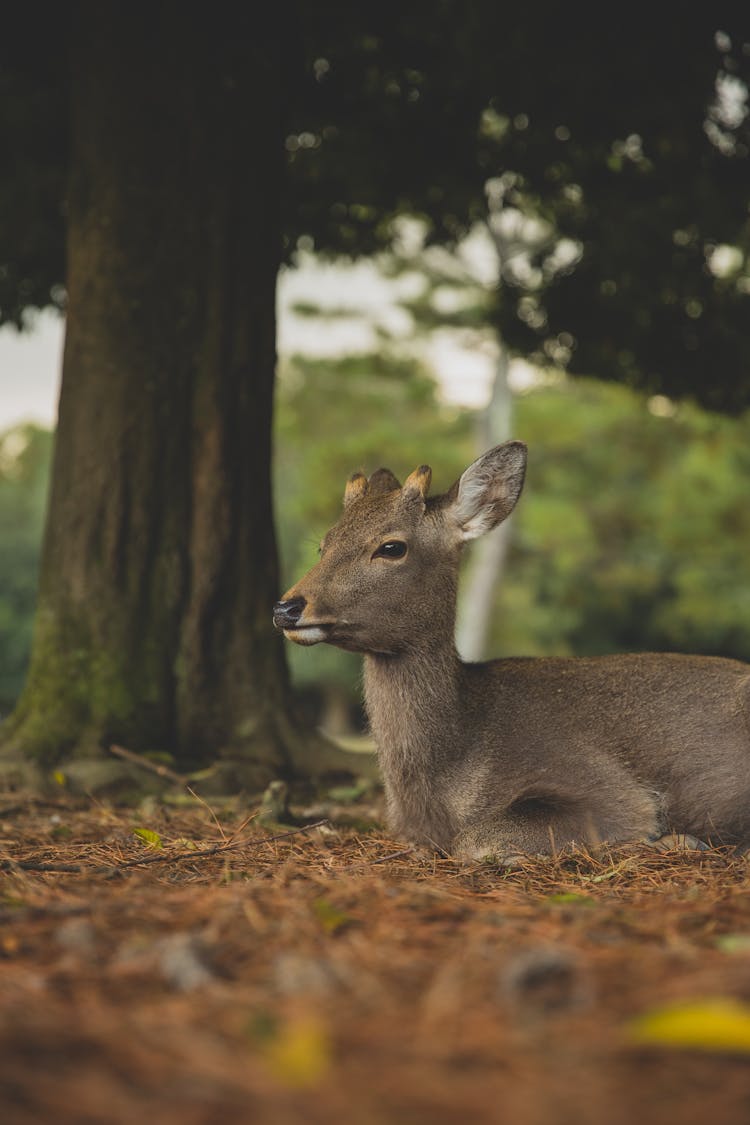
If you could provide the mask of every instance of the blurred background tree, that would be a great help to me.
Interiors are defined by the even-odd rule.
[[[488,182],[502,185],[502,208],[513,208],[548,225],[553,236],[529,255],[504,262],[496,321],[508,346],[535,361],[677,397],[688,395],[715,409],[737,411],[750,404],[750,352],[747,339],[748,235],[747,187],[750,152],[748,97],[750,18],[739,4],[717,13],[699,5],[680,10],[653,8],[646,18],[623,10],[576,13],[553,3],[512,14],[497,4],[382,4],[364,20],[344,3],[329,6],[330,23],[317,17],[307,33],[313,65],[288,143],[293,175],[290,181],[299,234],[313,237],[317,249],[355,253],[389,244],[394,216],[407,211],[424,217],[431,240],[450,243],[488,215]],[[319,188],[331,192],[328,208],[320,206]]]
[[[52,440],[50,433],[36,426],[22,425],[0,435],[0,536],[2,564],[2,582],[0,586],[0,718],[8,714],[20,694],[28,663],[36,598],[40,548],[46,503]]]
[[[750,413],[734,419],[589,380],[559,378],[516,396],[517,431],[530,443],[530,469],[523,500],[516,514],[510,567],[487,612],[492,626],[489,647],[494,654],[595,654],[618,651],[661,650],[705,652],[750,660],[750,586],[746,576],[750,534],[747,482],[750,477]],[[382,354],[328,361],[291,357],[281,370],[276,436],[278,521],[283,567],[282,584],[288,584],[315,561],[319,540],[338,515],[344,480],[355,468],[370,471],[384,462],[403,474],[422,461],[425,449],[435,451],[436,489],[447,488],[473,456],[475,413],[439,401],[433,380],[408,359]],[[29,647],[51,434],[25,427],[11,431],[0,440],[0,525],[3,535],[3,586],[0,592],[0,681],[4,711],[19,692]],[[310,717],[337,734],[358,723],[360,659],[334,648],[291,652],[293,675]],[[336,441],[327,436],[330,420],[336,422]]]

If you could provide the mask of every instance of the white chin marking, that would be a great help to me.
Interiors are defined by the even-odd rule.
[[[290,640],[302,646],[311,646],[326,640],[326,632],[323,628],[309,627],[301,629],[290,629],[284,630],[284,635]]]

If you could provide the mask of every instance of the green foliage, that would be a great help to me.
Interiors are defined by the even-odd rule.
[[[333,254],[361,255],[391,244],[394,219],[407,213],[425,218],[434,243],[453,243],[487,215],[487,183],[504,183],[502,204],[542,218],[556,235],[520,273],[507,262],[498,319],[506,344],[539,363],[558,364],[564,354],[570,370],[677,397],[689,395],[710,408],[738,412],[750,405],[750,375],[747,187],[750,144],[748,23],[739,4],[718,15],[711,5],[655,6],[645,22],[605,6],[582,19],[571,5],[532,5],[512,11],[488,0],[359,5],[333,0],[324,5],[298,5],[285,24],[283,43],[267,37],[267,50],[284,68],[284,137],[288,175],[281,208],[281,227],[288,257],[302,243]],[[17,4],[8,13],[0,54],[0,143],[9,170],[0,183],[0,319],[22,323],[26,307],[64,303],[65,188],[73,123],[67,119],[71,19],[51,8],[45,15],[46,36],[36,35],[36,8]],[[184,10],[175,24],[175,45],[200,83],[202,58],[211,66],[205,21]],[[239,66],[252,67],[257,35],[254,19],[243,15],[226,25]],[[576,266],[553,260],[558,236],[579,248]],[[732,248],[735,265],[713,271],[715,251]]]
[[[20,692],[28,661],[31,638],[41,542],[53,435],[32,425],[23,425],[0,434],[0,600],[0,715],[8,711]]]
[[[506,344],[540,364],[567,363],[571,372],[597,376],[673,397],[690,396],[711,408],[739,412],[750,404],[750,354],[746,329],[749,299],[747,187],[750,144],[748,24],[739,7],[721,15],[701,4],[679,10],[679,35],[672,10],[650,12],[646,35],[643,22],[604,9],[582,20],[566,5],[532,6],[510,17],[503,5],[447,3],[382,6],[364,16],[357,6],[334,4],[307,29],[308,67],[305,95],[292,106],[290,226],[326,250],[355,255],[390,243],[394,215],[413,213],[427,220],[432,241],[449,242],[463,236],[474,221],[487,217],[486,185],[501,185],[502,205],[542,219],[556,236],[530,254],[523,270],[507,260],[498,320]],[[734,266],[713,270],[714,252],[733,247]],[[576,252],[566,261],[555,260],[560,237]]]
[[[0,45],[0,145],[3,151],[5,171],[0,184],[0,324],[11,322],[20,328],[25,322],[25,310],[50,306],[64,308],[65,254],[64,200],[67,171],[69,97],[66,82],[65,38],[67,21],[58,7],[47,5],[44,12],[44,34],[39,31],[38,17],[22,4],[3,11],[3,33]]]
[[[528,480],[517,514],[512,558],[494,616],[493,652],[598,654],[615,651],[662,650],[704,652],[750,660],[750,507],[746,501],[750,472],[750,413],[734,421],[684,404],[676,409],[663,400],[648,401],[623,389],[584,380],[530,393],[518,400],[516,431],[530,446]]]

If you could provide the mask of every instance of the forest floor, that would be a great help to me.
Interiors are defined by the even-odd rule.
[[[26,800],[0,797],[0,1118],[4,1125],[130,1124],[380,1125],[507,1122],[511,1125],[725,1124],[750,1122],[750,863],[725,851],[659,853],[645,846],[532,861],[511,871],[416,854],[366,823],[380,813],[377,807],[351,807],[348,827],[336,812],[321,827],[261,827],[254,808],[240,803],[176,807],[151,801],[137,810],[116,808],[98,801]]]

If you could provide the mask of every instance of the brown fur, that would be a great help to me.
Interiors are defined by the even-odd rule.
[[[347,503],[339,523],[325,537],[320,562],[285,595],[282,607],[298,597],[306,603],[296,628],[285,628],[286,635],[302,644],[322,640],[365,654],[365,702],[381,762],[391,829],[404,837],[468,858],[547,852],[576,843],[652,839],[668,830],[726,843],[750,841],[750,666],[719,658],[650,654],[587,658],[528,658],[464,664],[454,645],[457,575],[462,542],[492,528],[512,511],[524,482],[525,446],[513,441],[488,452],[443,496],[426,500],[430,471],[424,465],[409,477],[403,489],[387,470],[347,488]],[[403,559],[379,556],[383,542],[405,543]]]

